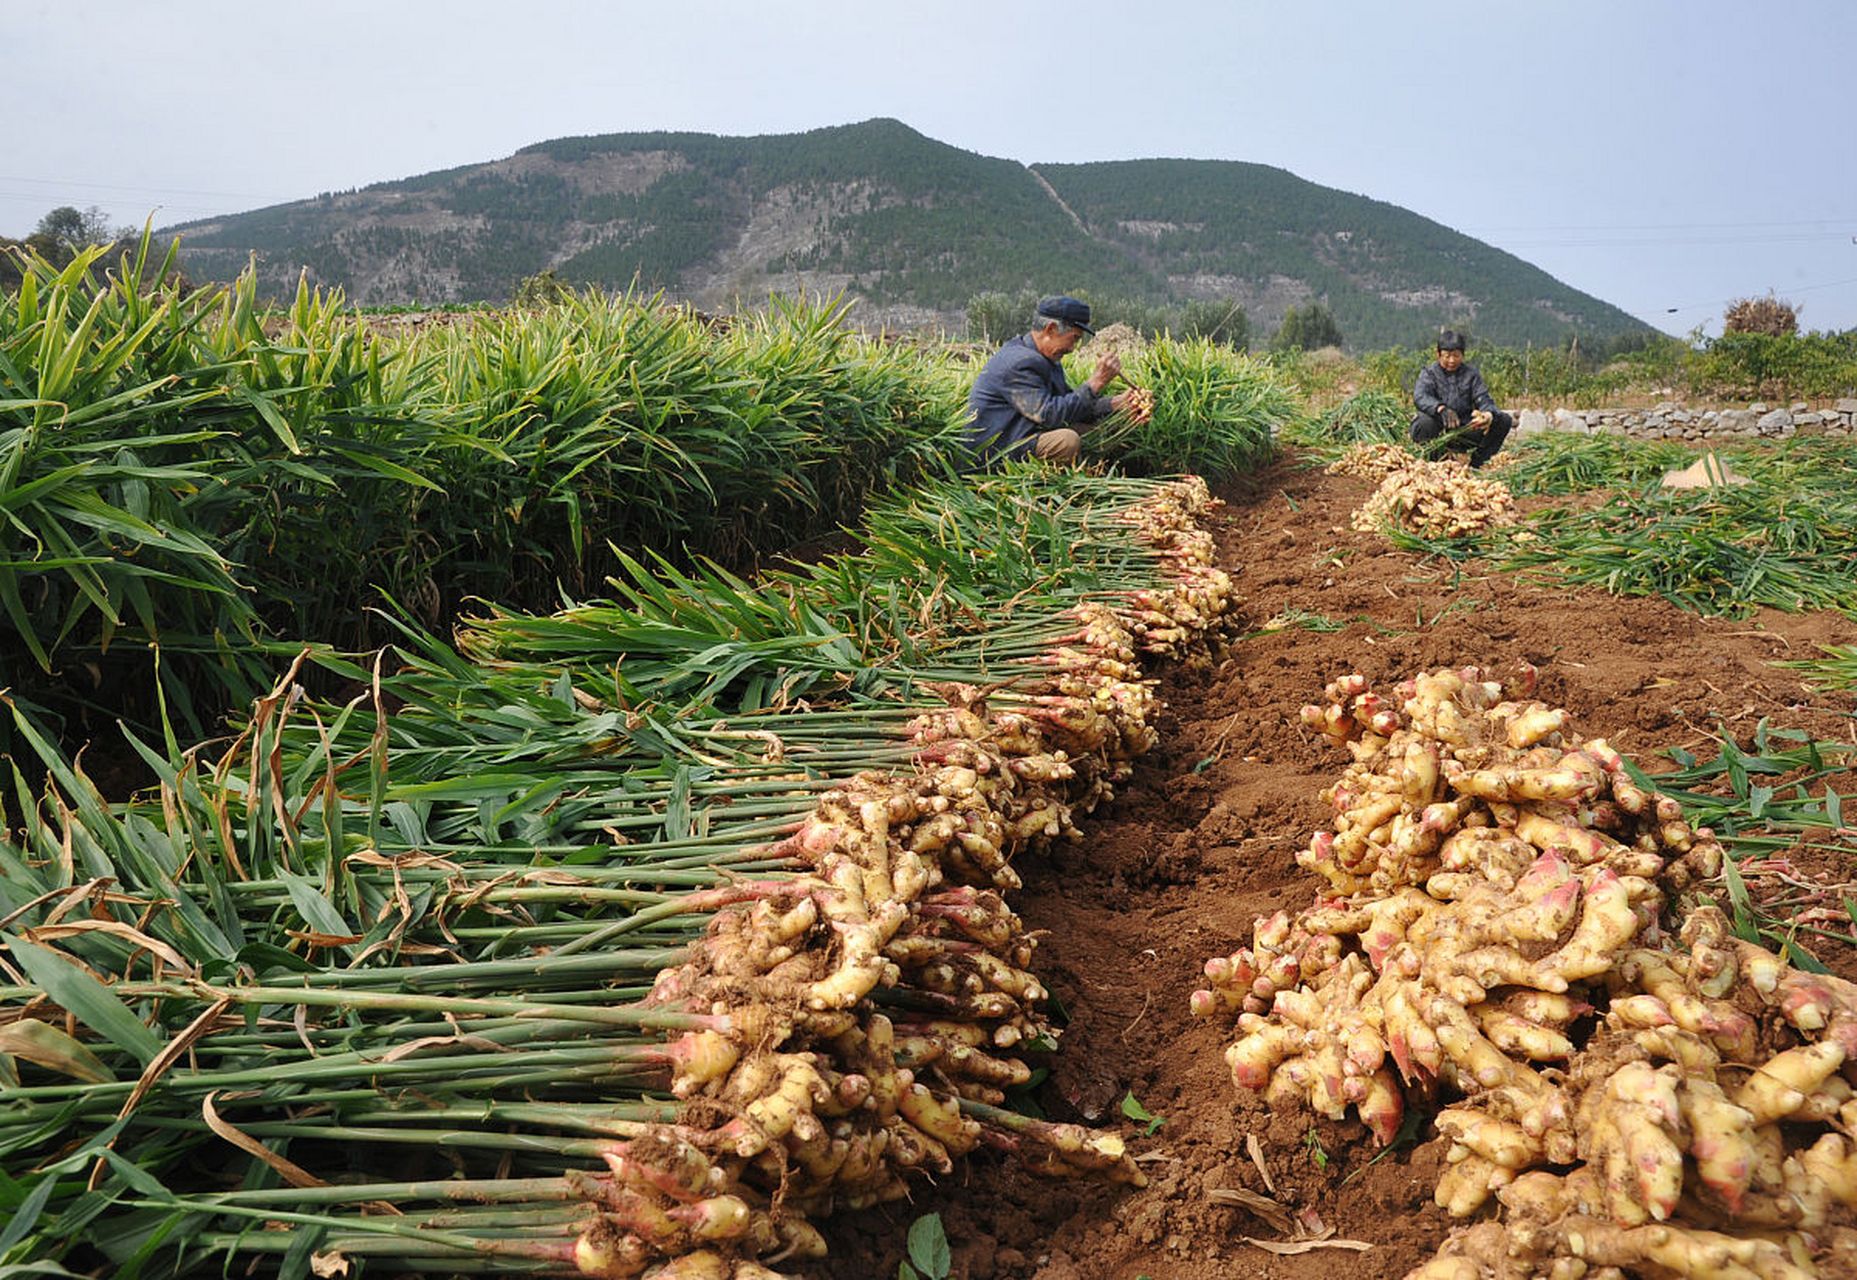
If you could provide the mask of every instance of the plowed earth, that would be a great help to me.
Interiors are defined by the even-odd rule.
[[[1421,562],[1348,525],[1372,488],[1362,479],[1326,476],[1291,459],[1231,490],[1211,523],[1239,599],[1235,639],[1211,669],[1161,672],[1161,742],[1116,800],[1084,823],[1085,841],[1018,864],[1027,884],[1015,903],[1031,929],[1045,930],[1036,965],[1071,1019],[1038,1101],[1051,1118],[1120,1126],[1151,1182],[1143,1189],[1039,1180],[982,1151],[912,1200],[828,1223],[833,1254],[817,1274],[839,1280],[895,1277],[909,1223],[925,1212],[941,1213],[960,1280],[1209,1280],[1241,1276],[1293,1280],[1395,1280],[1430,1255],[1451,1225],[1430,1198],[1446,1145],[1430,1128],[1380,1158],[1358,1121],[1330,1122],[1303,1110],[1273,1112],[1232,1087],[1222,1059],[1228,1029],[1190,1018],[1186,1006],[1205,959],[1247,944],[1256,916],[1309,904],[1317,884],[1293,856],[1329,815],[1318,797],[1347,761],[1300,725],[1297,711],[1337,675],[1360,670],[1380,689],[1416,672],[1473,663],[1501,672],[1523,659],[1540,668],[1539,698],[1570,710],[1579,736],[1601,737],[1655,773],[1662,747],[1681,746],[1710,759],[1724,730],[1746,747],[1760,718],[1825,739],[1853,740],[1852,697],[1814,692],[1774,661],[1818,656],[1821,644],[1857,644],[1857,625],[1840,616],[1766,613],[1741,621],[1700,619],[1658,599],[1625,599]],[[1270,1195],[1291,1212],[1312,1210],[1336,1236],[1372,1246],[1277,1256],[1243,1240],[1284,1238],[1250,1211],[1215,1202],[1210,1191],[1238,1187]],[[1128,1093],[1164,1121],[1150,1137],[1120,1112]],[[1302,614],[1346,624],[1335,632],[1266,624]],[[1837,972],[1857,977],[1857,958],[1829,944],[1818,952]],[[1271,1186],[1247,1152],[1247,1135],[1258,1138]],[[1857,782],[1846,775],[1832,784],[1849,797]]]

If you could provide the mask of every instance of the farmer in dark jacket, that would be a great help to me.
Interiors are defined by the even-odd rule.
[[[983,463],[1005,458],[1034,457],[1060,463],[1074,462],[1080,451],[1082,429],[1119,409],[1138,410],[1128,391],[1112,397],[1101,392],[1120,372],[1120,360],[1110,352],[1097,361],[1084,388],[1071,389],[1060,362],[1091,330],[1089,305],[1072,297],[1047,297],[1037,304],[1031,330],[1006,342],[988,361],[976,379],[968,404],[973,418],[967,430],[967,443]]]
[[[1463,339],[1455,331],[1445,330],[1437,341],[1437,361],[1420,372],[1413,398],[1418,414],[1411,426],[1412,441],[1429,445],[1432,458],[1451,452],[1469,451],[1471,467],[1481,467],[1497,453],[1515,421],[1509,413],[1498,410],[1477,368],[1464,364]]]

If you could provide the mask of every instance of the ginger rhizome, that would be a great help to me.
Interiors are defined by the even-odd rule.
[[[1374,532],[1390,526],[1428,537],[1451,537],[1519,524],[1521,518],[1512,493],[1502,481],[1483,476],[1459,460],[1426,461],[1393,444],[1356,444],[1326,469],[1331,474],[1361,475],[1379,482],[1377,490],[1351,517],[1352,528],[1361,532]]]
[[[1157,586],[1078,605],[1075,630],[1032,659],[1005,689],[939,686],[947,705],[910,723],[914,770],[859,773],[822,794],[812,814],[764,853],[805,868],[793,877],[743,881],[693,896],[691,909],[715,912],[688,962],[660,973],[650,1003],[715,1020],[664,1047],[670,1092],[683,1103],[678,1124],[647,1126],[609,1151],[606,1175],[587,1174],[578,1184],[596,1216],[575,1245],[574,1266],[591,1276],[763,1280],[782,1259],[813,1259],[826,1247],[811,1219],[904,1198],[914,1177],[941,1175],[981,1143],[1010,1152],[1036,1173],[1143,1181],[1118,1135],[1029,1119],[1002,1108],[1008,1090],[1032,1079],[1028,1054],[1048,1050],[1059,1033],[1046,1017],[1047,992],[1033,971],[1036,944],[1004,896],[1021,886],[1015,855],[1079,835],[1074,818],[1108,798],[1155,739],[1153,686],[1140,675],[1142,656],[1190,657],[1224,611],[1231,588],[1194,516],[1213,502],[1201,481],[1172,484],[1120,516],[1161,561]]]
[[[1588,1274],[1815,1275],[1812,1251],[1857,1203],[1857,985],[1800,971],[1733,933],[1725,916],[1696,893],[1722,870],[1724,851],[1708,830],[1689,827],[1677,802],[1647,786],[1603,740],[1577,737],[1565,712],[1536,700],[1531,668],[1504,684],[1467,668],[1419,675],[1382,697],[1358,674],[1335,680],[1301,720],[1353,758],[1324,796],[1335,814],[1298,857],[1325,885],[1310,908],[1257,920],[1250,946],[1206,962],[1207,987],[1191,997],[1196,1014],[1235,1019],[1227,1060],[1236,1086],[1338,1120],[1353,1112],[1383,1144],[1399,1131],[1407,1106],[1421,1106],[1450,1145],[1435,1200],[1459,1218],[1496,1206],[1509,1233],[1470,1227],[1418,1273],[1429,1280]]]

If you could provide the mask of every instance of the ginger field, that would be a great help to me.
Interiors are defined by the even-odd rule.
[[[1128,368],[1155,417],[1105,423],[1083,468],[966,469],[956,449],[970,368],[959,353],[865,343],[830,305],[725,330],[643,299],[582,296],[443,333],[388,336],[306,289],[285,320],[255,310],[249,285],[186,291],[143,255],[110,281],[43,264],[0,309],[0,541],[0,749],[12,761],[0,847],[0,1276],[586,1276],[651,1280],[1322,1277],[1797,1280],[1857,1274],[1857,785],[1857,454],[1839,438],[1716,447],[1743,485],[1672,493],[1658,477],[1695,459],[1682,446],[1585,435],[1518,440],[1485,472],[1408,456],[1400,398],[1367,391],[1322,415],[1281,366],[1202,342],[1159,341]]]
[[[980,1155],[913,1201],[835,1221],[827,1276],[894,1275],[914,1216],[939,1211],[953,1247],[953,1276],[1053,1280],[1207,1280],[1235,1276],[1314,1280],[1396,1280],[1427,1261],[1455,1224],[1432,1200],[1451,1143],[1426,1119],[1384,1151],[1353,1113],[1338,1123],[1234,1088],[1222,1054],[1232,1038],[1227,1020],[1193,1018],[1187,994],[1205,985],[1202,962],[1250,942],[1254,919],[1310,905],[1323,883],[1294,857],[1333,815],[1320,793],[1339,777],[1349,757],[1300,723],[1299,710],[1340,674],[1359,671],[1378,689],[1420,672],[1477,664],[1499,673],[1527,661],[1540,670],[1536,696],[1653,773],[1672,768],[1672,749],[1709,762],[1727,739],[1753,755],[1756,739],[1795,748],[1786,731],[1824,742],[1857,742],[1852,693],[1815,691],[1804,672],[1774,665],[1857,641],[1857,623],[1840,613],[1760,611],[1746,619],[1703,618],[1660,599],[1624,598],[1424,560],[1349,526],[1373,485],[1291,460],[1223,491],[1230,506],[1209,520],[1235,588],[1237,637],[1213,668],[1166,673],[1160,743],[1111,810],[1086,825],[1084,842],[1021,864],[1027,887],[1015,899],[1029,929],[1044,930],[1039,970],[1070,1016],[1062,1051],[1036,1096],[1052,1115],[1120,1126],[1151,1184],[1142,1190],[1052,1183]],[[1808,893],[1754,872],[1747,879],[1754,901],[1792,892],[1829,912],[1827,933],[1852,932],[1841,904],[1857,891],[1857,834],[1846,828],[1789,848],[1787,878],[1820,887]],[[1794,935],[1833,972],[1857,979],[1857,948],[1808,931]],[[1302,1231],[1365,1243],[1367,1249],[1317,1248],[1282,1256],[1244,1241],[1286,1242]],[[1819,1274],[1852,1274],[1857,1234],[1845,1228],[1819,1237],[1832,1259]],[[1164,1122],[1151,1134],[1121,1112],[1128,1096]],[[1232,1189],[1275,1200],[1278,1218],[1233,1204]],[[1807,789],[1857,792],[1857,777],[1843,770]]]

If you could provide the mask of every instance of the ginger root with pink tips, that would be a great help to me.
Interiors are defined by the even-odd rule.
[[[1453,1215],[1471,1216],[1496,1198],[1505,1223],[1466,1228],[1414,1276],[1431,1280],[1648,1275],[1812,1277],[1830,1225],[1857,1209],[1857,983],[1799,971],[1742,937],[1694,892],[1721,872],[1725,855],[1710,830],[1689,825],[1677,800],[1657,793],[1603,739],[1581,739],[1566,711],[1535,700],[1534,671],[1506,688],[1474,666],[1419,674],[1383,696],[1358,675],[1338,677],[1300,718],[1351,758],[1324,798],[1334,815],[1297,856],[1322,884],[1310,907],[1258,920],[1249,945],[1210,961],[1193,1012],[1236,1021],[1226,1059],[1236,1087],[1332,1120],[1355,1114],[1385,1143],[1411,1106],[1438,1107],[1433,1123],[1450,1144],[1435,1199]]]

